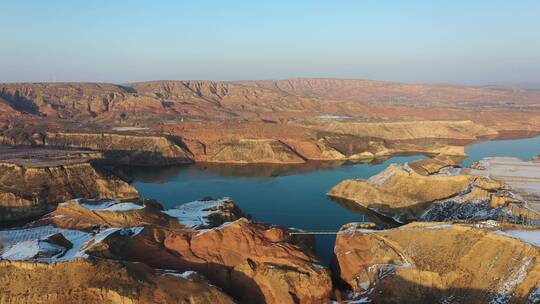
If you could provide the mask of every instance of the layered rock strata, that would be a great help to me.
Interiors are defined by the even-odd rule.
[[[98,156],[82,151],[67,151],[27,150],[5,149],[7,151],[0,160],[0,217],[1,221],[18,220],[39,216],[54,209],[57,203],[74,198],[106,198],[133,199],[138,197],[137,190],[98,165],[90,162],[90,159]]]
[[[46,131],[48,132],[13,134],[3,136],[3,143],[15,146],[20,145],[67,149],[86,149],[90,153],[102,153],[102,161],[117,164],[142,165],[166,165],[188,163],[192,162],[193,156],[179,138],[170,137],[159,135],[132,134],[133,132],[58,132]]]

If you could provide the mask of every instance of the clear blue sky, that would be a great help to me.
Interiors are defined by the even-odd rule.
[[[7,0],[0,3],[0,81],[90,81],[123,82],[158,79],[212,79],[216,80],[271,79],[294,77],[328,77],[378,79],[411,82],[441,82],[475,84],[540,82],[540,1],[480,0],[425,1],[337,0],[207,1],[203,0],[181,1],[94,0],[48,1]]]

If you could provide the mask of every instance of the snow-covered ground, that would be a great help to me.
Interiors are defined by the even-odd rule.
[[[91,210],[108,211],[114,211],[119,212],[126,211],[143,209],[144,206],[137,204],[129,202],[121,202],[113,200],[107,201],[95,202],[78,200],[79,204],[84,207]]]
[[[518,239],[522,241],[537,247],[540,247],[540,229],[536,230],[515,230],[497,231],[496,233],[500,235],[502,235],[513,238]]]
[[[117,232],[126,237],[133,237],[142,231],[144,227],[122,228],[110,228],[94,232],[87,232],[76,230],[57,228],[48,224],[48,226],[18,229],[0,230],[0,259],[19,260],[32,260],[46,262],[53,262],[69,260],[80,257],[86,257],[86,251],[95,244],[102,242],[112,234]],[[231,199],[222,197],[222,199],[190,202],[162,212],[168,215],[177,218],[180,223],[192,228],[203,228],[209,225],[208,216],[218,212],[225,207],[225,203]],[[113,200],[102,201],[76,200],[81,206],[93,211],[120,212],[143,209],[144,206],[129,202],[121,202]],[[73,245],[70,249],[48,240],[51,235],[60,234]]]
[[[112,130],[117,131],[140,131],[147,130],[150,128],[144,127],[133,127],[127,126],[125,127],[113,127]]]
[[[86,257],[85,251],[94,244],[101,242],[113,233],[118,231],[125,236],[132,236],[136,235],[142,231],[143,227],[125,228],[112,228],[103,230],[96,233],[92,233],[76,230],[57,228],[49,225],[40,227],[0,231],[0,240],[2,244],[2,248],[0,251],[0,259],[19,260],[33,260],[45,262],[54,262],[70,260],[80,257]],[[61,233],[72,245],[72,248],[68,249],[56,244],[51,243],[46,240],[50,235]],[[38,258],[37,255],[45,255],[48,257]]]
[[[320,115],[319,117],[320,119],[333,120],[345,119],[349,119],[353,118],[351,116],[337,115],[332,115],[326,114],[324,115]]]
[[[225,202],[231,200],[228,198],[222,198],[220,199],[204,201],[195,201],[183,204],[178,206],[174,208],[163,211],[167,215],[177,218],[179,222],[187,227],[194,228],[199,228],[204,227],[209,225],[208,216],[215,213],[219,213],[219,209],[225,207]]]
[[[186,271],[182,272],[171,270],[162,270],[164,271],[160,274],[163,275],[168,275],[178,277],[189,280],[191,280],[193,277],[198,275],[198,273],[194,271]]]

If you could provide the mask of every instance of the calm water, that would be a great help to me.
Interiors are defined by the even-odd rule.
[[[254,220],[283,226],[314,230],[337,230],[343,224],[355,221],[374,221],[373,217],[368,218],[365,214],[365,210],[329,199],[325,194],[329,189],[344,179],[359,178],[366,178],[384,170],[390,163],[401,163],[425,157],[420,155],[395,157],[378,164],[353,164],[345,162],[319,163],[311,163],[299,165],[248,165],[200,164],[162,168],[129,168],[134,178],[134,185],[139,191],[142,197],[157,199],[166,207],[171,207],[207,196],[228,196],[234,199],[243,211],[251,215]],[[528,160],[540,153],[540,137],[530,139],[493,141],[476,144],[465,149],[470,156],[464,161],[465,166],[486,156],[513,156]],[[333,236],[317,236],[317,253],[327,264],[330,259],[335,239]]]

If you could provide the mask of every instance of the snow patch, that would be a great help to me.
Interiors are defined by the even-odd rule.
[[[126,202],[128,203],[119,203],[111,206],[102,210],[103,211],[116,211],[123,212],[121,211],[139,210],[144,208],[145,207],[137,204]]]
[[[9,248],[2,254],[2,258],[12,260],[22,260],[31,259],[37,257],[41,253],[46,253],[52,256],[57,255],[63,252],[65,248],[45,241],[39,240],[31,240],[15,244]]]
[[[140,131],[147,130],[150,128],[144,127],[134,127],[126,126],[124,127],[113,127],[112,130],[117,131]]]
[[[528,299],[529,302],[532,303],[540,303],[540,287],[537,288],[529,294]]]
[[[109,228],[96,233],[92,233],[76,230],[57,228],[49,225],[40,227],[0,231],[0,240],[3,246],[0,250],[0,259],[17,260],[32,260],[44,262],[54,262],[71,260],[80,257],[87,257],[86,250],[95,244],[101,242],[114,232],[120,231],[122,236],[129,236],[133,237],[142,231],[144,227],[124,228]],[[47,242],[45,239],[54,234],[62,234],[73,246],[66,251],[64,247]],[[40,253],[44,253],[50,257],[36,257]]]
[[[327,268],[319,264],[313,263],[311,264],[314,269],[324,269]]]
[[[225,207],[225,202],[229,201],[229,198],[220,198],[222,199],[203,201],[195,201],[183,204],[178,206],[174,208],[163,211],[163,213],[175,218],[182,224],[188,227],[196,229],[199,228],[204,227],[209,225],[208,216],[215,213],[219,213],[221,208]]]
[[[129,202],[125,202],[125,203],[117,201],[111,200],[113,201],[105,201],[94,204],[95,203],[82,203],[79,201],[80,205],[87,209],[97,211],[101,211],[120,212],[134,210],[139,210],[144,208],[144,206]]]
[[[349,119],[353,118],[351,116],[337,115],[332,115],[326,114],[324,115],[320,115],[319,118],[322,119],[332,120],[337,119]]]
[[[192,276],[198,275],[198,273],[194,271],[188,271],[180,272],[172,270],[164,270],[164,272],[160,275],[168,275],[182,278],[187,280],[191,280]]]
[[[538,247],[540,247],[540,229],[536,230],[514,230],[500,231],[496,231],[496,234],[505,236],[520,240],[531,245]]]
[[[519,268],[514,271],[510,273],[510,275],[502,280],[503,284],[500,287],[496,296],[490,302],[490,304],[499,304],[508,303],[510,298],[511,294],[518,285],[522,283],[525,278],[532,263],[532,259],[528,258],[524,258],[523,262]]]

